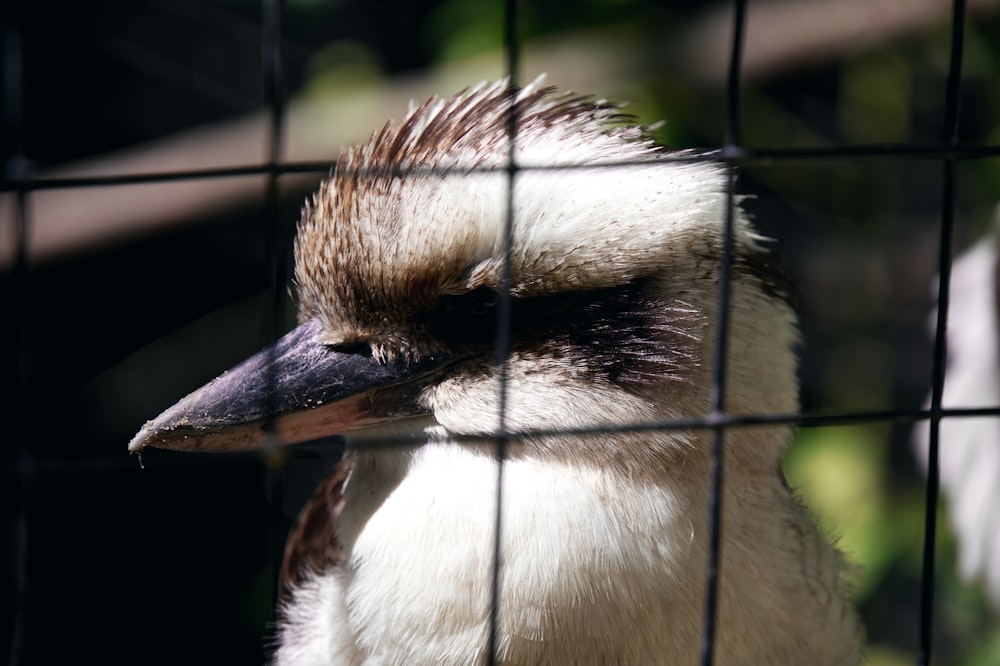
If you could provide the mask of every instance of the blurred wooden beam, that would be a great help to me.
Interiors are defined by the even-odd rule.
[[[876,44],[915,33],[950,19],[952,2],[944,0],[754,0],[748,3],[742,75],[749,79],[765,79],[829,62]],[[732,38],[732,3],[720,3],[694,23],[672,51],[680,62],[691,62],[691,70],[697,79],[710,84],[721,85],[725,82],[730,55],[729,44]],[[1000,8],[999,0],[966,0],[967,14],[973,17],[997,12]]]
[[[38,189],[29,194],[29,262],[41,262],[205,218],[218,211],[261,205],[266,191],[266,175],[244,175],[122,185]],[[756,0],[749,5],[744,71],[746,79],[768,78],[835,59],[869,45],[919,30],[948,18],[950,3],[939,0]],[[661,52],[651,54],[631,32],[610,30],[574,33],[545,39],[525,47],[522,75],[526,80],[544,71],[563,88],[606,95],[628,94],[628,82],[664,67],[698,85],[718,88],[725,80],[732,26],[729,3],[720,3],[692,22],[678,26],[674,35],[664,35]],[[503,57],[495,53],[424,73],[383,81],[355,82],[328,93],[290,100],[285,117],[283,161],[333,163],[341,147],[362,141],[388,118],[399,118],[411,100],[421,101],[435,94],[448,95],[473,83],[502,76]],[[38,174],[41,179],[91,179],[103,177],[245,167],[264,164],[269,120],[265,110],[244,118],[198,128],[146,145]],[[0,194],[0,270],[10,266],[14,255],[15,196]],[[287,175],[281,178],[282,186],[305,187],[323,174]],[[970,14],[998,11],[1000,0],[969,0]]]
[[[183,179],[171,181],[93,186],[84,181],[104,178],[263,166],[270,120],[265,110],[241,119],[195,129],[162,140],[35,175],[44,181],[84,179],[76,185],[34,189],[28,194],[29,260],[33,264],[207,217],[215,212],[260,205],[266,192],[266,175],[246,175]],[[342,147],[363,141],[389,118],[400,118],[412,100],[422,101],[434,94],[448,95],[479,81],[502,76],[502,58],[493,55],[418,75],[383,81],[346,85],[334,93],[290,100],[285,117],[282,161],[333,163]],[[544,67],[561,86],[583,90],[603,90],[608,82],[626,73],[637,49],[612,43],[585,40],[547,45],[526,59],[526,67]],[[10,193],[0,196],[0,268],[12,265],[16,198]],[[281,176],[282,186],[294,186],[318,180],[322,173]]]

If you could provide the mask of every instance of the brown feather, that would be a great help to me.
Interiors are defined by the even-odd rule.
[[[322,482],[300,513],[297,523],[287,540],[279,580],[279,594],[283,596],[288,594],[292,588],[301,584],[309,573],[326,571],[342,563],[344,555],[343,548],[337,538],[339,520],[345,504],[343,490],[354,460],[347,455]]]

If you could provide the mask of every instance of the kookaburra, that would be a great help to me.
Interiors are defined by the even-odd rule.
[[[495,643],[497,664],[696,664],[704,614],[709,512],[710,431],[702,428],[627,430],[627,426],[709,414],[719,313],[720,260],[727,202],[725,169],[700,155],[667,153],[614,105],[530,84],[514,94],[504,80],[419,106],[340,157],[332,176],[304,208],[295,245],[295,277],[301,324],[273,345],[196,391],[143,427],[128,447],[134,452],[152,446],[201,452],[259,447],[269,436],[287,444],[347,432],[348,454],[304,512],[287,548],[277,664],[484,664],[489,642],[497,498],[502,497]],[[778,467],[792,428],[777,425],[726,430],[716,664],[765,666],[859,664],[859,623],[845,599],[842,559],[800,506]],[[736,209],[725,402],[729,414],[791,413],[797,409],[796,322],[779,269],[740,209]],[[497,311],[504,290],[509,289],[509,354],[496,358]],[[509,434],[498,495],[498,448],[491,436],[501,426]],[[513,140],[516,170],[507,169]]]

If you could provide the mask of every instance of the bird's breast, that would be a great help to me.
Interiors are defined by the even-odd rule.
[[[692,627],[677,627],[676,610],[685,609],[695,623],[700,615],[703,558],[684,497],[668,484],[626,480],[590,466],[521,458],[506,460],[503,471],[499,612],[501,651],[506,657],[522,663],[553,659],[610,664],[631,653],[635,664],[664,645],[672,626],[693,636]],[[343,582],[353,635],[361,651],[380,663],[472,663],[482,658],[489,630],[497,491],[497,463],[491,456],[450,443],[429,444],[415,453],[397,485],[373,507],[357,501],[356,508],[368,516],[347,545],[350,554]],[[357,477],[348,489],[348,507],[365,492]]]

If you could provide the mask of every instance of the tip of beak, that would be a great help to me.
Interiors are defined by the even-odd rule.
[[[144,448],[145,444],[141,440],[140,436],[138,434],[130,440],[128,444],[128,449],[129,453],[135,453],[140,451]]]
[[[255,448],[262,436],[261,426],[251,420],[245,421],[233,416],[231,423],[211,413],[211,399],[207,405],[204,397],[212,398],[211,383],[185,397],[153,419],[146,422],[128,444],[128,452],[139,453],[148,447],[162,448],[184,451],[196,451],[201,450],[222,451],[245,450]],[[223,410],[224,415],[232,416],[228,411]]]
[[[137,453],[142,451],[147,445],[152,438],[152,433],[154,422],[151,420],[146,422],[143,426],[129,442],[128,447],[129,453]]]
[[[182,451],[243,451],[258,448],[266,435],[263,424],[257,420],[242,421],[238,419],[231,423],[223,422],[206,413],[200,400],[204,387],[166,410],[154,419],[147,421],[128,443],[128,453],[141,453],[147,446]]]
[[[187,433],[177,432],[183,430],[187,420],[182,418],[178,420],[178,407],[183,405],[184,401],[165,411],[154,419],[146,421],[140,429],[128,443],[128,453],[139,453],[149,446],[167,448],[185,448],[182,442],[188,438]]]

